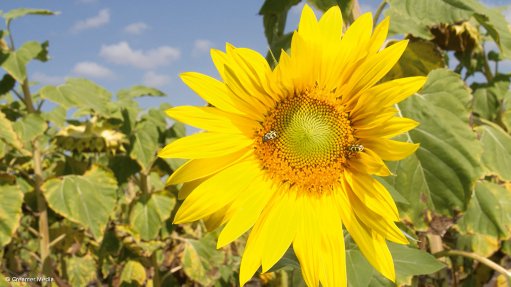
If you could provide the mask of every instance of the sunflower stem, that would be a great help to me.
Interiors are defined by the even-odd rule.
[[[379,5],[375,13],[374,18],[374,23],[373,28],[377,25],[378,21],[379,18],[387,4],[387,0],[383,0]]]
[[[470,258],[477,261],[506,276],[507,276],[508,281],[511,280],[511,271],[506,270],[505,268],[490,260],[489,259],[475,253],[468,252],[459,250],[447,250],[445,251],[444,251],[433,254],[436,258],[439,258],[447,256],[460,256]]]

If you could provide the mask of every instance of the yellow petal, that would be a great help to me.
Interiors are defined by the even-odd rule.
[[[349,169],[356,173],[383,176],[387,176],[391,175],[391,172],[383,161],[376,153],[369,149],[364,149],[364,151],[357,154],[356,157],[349,159]]]
[[[368,129],[361,129],[355,130],[355,136],[359,138],[373,138],[375,137],[390,138],[408,131],[416,127],[419,123],[411,119],[394,117],[378,126]]]
[[[321,256],[320,248],[321,244],[317,229],[318,226],[321,222],[318,213],[322,208],[314,197],[302,196],[297,199],[297,206],[301,211],[296,220],[298,225],[296,237],[293,243],[293,248],[300,262],[303,278],[308,286],[318,286],[322,264],[320,260]]]
[[[249,137],[253,135],[254,131],[260,126],[258,122],[245,117],[223,111],[217,108],[211,107],[181,106],[169,109],[166,112],[169,117],[181,122],[204,130],[222,133],[242,133]]]
[[[374,55],[368,57],[355,71],[351,76],[350,80],[347,85],[350,91],[350,93],[354,95],[371,87],[381,79],[397,62],[406,48],[408,41],[404,40],[398,42]],[[352,99],[353,100],[359,99],[355,95]]]
[[[167,181],[167,184],[176,184],[191,181],[209,176],[220,171],[225,168],[239,161],[244,159],[248,156],[254,152],[250,149],[244,149],[222,157],[209,158],[203,159],[194,159],[189,161],[182,165],[176,170],[173,172]]]
[[[236,134],[227,134],[204,132],[178,139],[169,144],[159,151],[158,156],[164,158],[177,158],[192,159],[211,158],[225,156],[241,150],[253,144],[253,140],[246,137],[247,136]]]
[[[373,54],[379,51],[382,47],[386,39],[390,22],[390,18],[389,17],[385,17],[376,27],[374,30],[370,41],[369,54]]]
[[[209,178],[210,177],[206,177],[188,182],[183,183],[178,193],[178,200],[183,200],[196,188],[205,180]]]
[[[295,193],[291,192],[285,192],[274,196],[275,202],[273,205],[269,204],[256,224],[262,224],[261,232],[266,233],[266,241],[262,244],[264,244],[262,260],[262,272],[268,271],[284,254],[291,244],[295,236],[297,228],[296,215],[299,211],[296,206],[296,200]]]
[[[353,192],[359,199],[362,203],[375,213],[392,222],[399,221],[399,216],[396,204],[388,191],[380,182],[368,175],[358,174],[353,174],[347,171],[344,178],[345,182],[349,184],[345,189],[351,189]]]
[[[322,34],[326,41],[331,40],[329,41],[341,40],[342,33],[343,23],[342,15],[339,6],[333,6],[326,11],[319,21],[319,30]]]
[[[261,176],[261,177],[255,179],[253,184],[244,192],[243,197],[236,200],[243,202],[238,204],[239,206],[238,210],[234,211],[232,216],[229,220],[219,236],[217,244],[217,248],[223,247],[236,239],[253,226],[259,217],[263,209],[267,204],[271,197],[275,192],[270,183]]]
[[[225,84],[209,76],[193,72],[187,72],[180,75],[183,82],[188,86],[197,94],[207,102],[220,109],[227,112],[249,116],[243,112],[243,108],[241,104],[237,102],[236,98],[230,97],[227,88]]]
[[[350,189],[348,192],[348,197],[358,218],[367,225],[367,226],[387,239],[394,242],[402,244],[408,244],[408,241],[401,230],[396,226],[394,222],[386,219],[371,210],[365,205],[359,199]]]
[[[317,35],[318,25],[317,19],[312,9],[309,5],[305,4],[303,8],[298,27],[298,32],[303,38],[310,39],[315,39]]]
[[[350,113],[354,121],[355,120],[365,117],[370,113],[383,107],[391,106],[402,101],[416,92],[423,86],[427,78],[425,77],[408,77],[389,81],[371,88],[362,93],[357,103],[354,108]]]
[[[211,214],[234,200],[251,184],[258,174],[259,170],[258,161],[248,159],[229,167],[205,180],[188,195],[176,214],[174,221],[176,224],[198,220]],[[219,189],[220,185],[224,188]]]
[[[346,193],[342,190],[338,190],[335,194],[336,197],[337,209],[346,228],[365,257],[374,268],[387,278],[395,282],[395,273],[393,261],[384,238],[373,231],[358,220],[347,197]]]
[[[301,216],[297,217],[300,223],[296,238],[293,244],[294,249],[300,262],[304,279],[308,286],[317,286],[320,280],[323,286],[347,286],[344,238],[342,227],[342,222],[336,206],[335,199],[329,195],[325,195],[320,197],[304,195],[300,198],[299,203]]]
[[[382,159],[385,160],[395,161],[403,159],[415,152],[419,148],[419,144],[410,143],[406,142],[402,142],[381,138],[376,138],[372,139],[364,139],[364,147],[373,151]]]

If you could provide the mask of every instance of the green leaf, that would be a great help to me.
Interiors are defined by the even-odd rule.
[[[47,124],[41,116],[37,114],[29,114],[24,117],[13,124],[13,128],[23,143],[25,147],[31,146],[31,142],[37,138],[43,135],[46,130],[48,126]]]
[[[485,119],[489,120],[493,120],[497,117],[498,109],[500,104],[496,94],[495,87],[478,87],[474,92],[474,97],[473,110],[476,114]]]
[[[164,221],[169,218],[176,202],[175,198],[162,194],[155,193],[150,195],[145,195],[136,201],[130,214],[130,224],[134,231],[138,233],[143,240],[151,240],[156,238]]]
[[[14,19],[28,15],[55,15],[59,13],[50,10],[42,9],[22,8],[16,8],[18,9],[13,9],[7,12],[2,15],[5,20],[6,20],[7,26]]]
[[[99,241],[102,238],[106,224],[115,207],[117,183],[112,174],[97,167],[94,167],[82,176],[70,175],[59,178],[51,179],[44,183],[42,187],[44,195],[51,209],[68,219],[90,229],[95,239]]]
[[[19,187],[14,185],[0,185],[0,198],[2,199],[0,205],[0,247],[4,246],[10,242],[15,231],[19,225],[22,213],[23,194]]]
[[[23,145],[17,134],[14,130],[14,128],[11,122],[5,116],[5,114],[0,111],[0,126],[2,127],[0,130],[0,139],[6,143],[6,144],[10,145],[16,149],[21,150],[22,150],[23,146]]]
[[[46,121],[50,122],[58,127],[62,128],[65,126],[66,120],[66,115],[67,111],[64,107],[60,106],[57,106],[51,110],[47,112],[42,113],[41,115]]]
[[[137,85],[132,87],[128,89],[124,89],[120,90],[117,94],[117,98],[121,100],[124,99],[132,99],[137,97],[148,96],[160,97],[165,96],[165,93],[157,89],[141,85]]]
[[[200,284],[208,286],[215,282],[220,276],[217,266],[223,265],[224,256],[223,253],[216,249],[216,241],[214,233],[210,233],[198,240],[190,239],[186,240],[182,258],[182,263],[183,269],[187,276]]]
[[[0,96],[5,94],[12,90],[14,87],[16,83],[15,79],[10,75],[6,73],[0,81]]]
[[[377,273],[365,258],[363,254],[357,249],[347,249],[346,252],[346,261],[348,281],[348,287],[367,287],[372,280],[373,274],[377,276]]]
[[[73,107],[78,107],[79,109],[78,113],[89,114],[89,110],[95,111],[103,115],[108,116],[108,105],[111,100],[111,93],[102,87],[93,82],[86,79],[77,78],[73,78],[67,80],[64,84],[57,86],[45,86],[40,91],[41,98],[47,99],[60,105],[66,109],[69,109]]]
[[[425,251],[404,245],[392,243],[387,243],[392,256],[396,273],[396,281],[400,283],[409,282],[412,276],[431,274],[445,267],[444,264],[440,263],[435,257]],[[394,286],[371,266],[363,255],[358,249],[348,248],[346,251],[346,259],[348,279],[348,286],[353,287],[382,286]]]
[[[278,59],[282,48],[286,51],[290,44],[291,33],[284,35],[285,26],[288,12],[291,7],[299,3],[301,0],[266,0],[258,13],[263,16],[263,20],[264,32],[271,50],[268,54],[267,59],[271,64],[272,62],[271,52],[275,54],[274,56]]]
[[[444,57],[436,45],[431,42],[418,39],[410,40],[405,51],[398,62],[384,78],[384,81],[405,77],[416,76],[427,76],[432,70],[445,67]]]
[[[33,59],[39,56],[39,55],[43,50],[43,46],[39,43],[34,41],[30,41],[23,44],[20,48],[15,51],[10,52],[6,54],[7,58],[3,61],[2,66],[14,79],[21,83],[26,79],[26,65]]]
[[[158,131],[154,126],[147,122],[142,122],[136,126],[135,130],[132,137],[132,148],[130,153],[130,157],[138,162],[142,168],[142,171],[147,174],[156,158],[156,153],[158,149]]]
[[[457,74],[447,70],[440,69],[432,72],[421,93],[410,98],[399,104],[403,116],[416,120],[420,123],[418,127],[408,133],[409,139],[416,143],[420,143],[420,147],[415,154],[399,162],[388,163],[395,176],[385,178],[410,204],[398,204],[403,218],[414,223],[416,229],[426,229],[423,221],[424,213],[428,209],[436,213],[451,216],[456,210],[461,211],[465,210],[472,193],[474,183],[480,177],[482,170],[480,163],[482,148],[469,124],[469,117],[470,113],[468,108],[471,98],[466,87]]]
[[[479,138],[484,149],[482,159],[483,163],[487,168],[490,174],[495,174],[504,180],[511,181],[511,136],[504,131],[501,127],[490,122],[485,122],[485,124],[475,128],[479,135]]]
[[[463,233],[472,234],[477,233],[489,235],[502,239],[507,239],[511,234],[511,191],[500,186],[489,182],[479,182],[476,186],[475,193],[464,216],[456,223]]]
[[[145,282],[147,277],[145,269],[143,265],[137,261],[129,260],[123,267],[120,280],[121,280],[121,282],[125,283],[129,286],[143,286],[144,282]],[[121,286],[123,286],[122,283]]]
[[[66,258],[66,267],[67,275],[69,282],[72,286],[88,286],[89,283],[96,278],[96,264],[90,255],[86,255],[83,257],[76,257]]]
[[[440,262],[432,255],[422,250],[404,245],[389,242],[388,246],[393,258],[396,270],[396,276],[399,281],[404,281],[412,276],[430,274],[436,272],[445,267],[445,265]]]

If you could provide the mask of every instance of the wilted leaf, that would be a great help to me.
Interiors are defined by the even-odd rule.
[[[457,224],[462,232],[470,234],[478,233],[493,236],[502,239],[506,239],[510,237],[511,233],[511,191],[500,186],[489,182],[479,182],[476,186],[474,195],[464,216],[459,220]]]
[[[468,107],[471,97],[458,75],[447,70],[435,70],[429,76],[428,80],[420,94],[413,96],[399,104],[403,116],[416,120],[421,124],[416,128],[408,133],[409,137],[413,142],[420,143],[420,148],[415,154],[397,163],[393,162],[388,164],[396,175],[384,178],[410,203],[409,205],[399,204],[402,216],[414,223],[417,229],[426,228],[423,221],[424,211],[429,209],[436,213],[451,216],[455,210],[465,210],[472,193],[474,183],[481,174],[480,160],[482,149],[474,133],[469,125],[469,112]]]
[[[432,70],[445,67],[444,57],[438,48],[431,42],[418,39],[415,40],[410,40],[406,49],[396,65],[391,70],[384,78],[384,81],[398,78],[414,76],[427,76]]]
[[[0,110],[0,126],[2,127],[0,130],[0,139],[6,143],[19,150],[23,149],[23,145],[17,134],[14,130],[12,123],[5,116]]]
[[[90,255],[86,255],[83,257],[72,257],[66,259],[66,267],[68,279],[71,286],[87,286],[91,281],[95,279],[96,275],[96,264]]]
[[[19,187],[14,185],[0,185],[0,196],[1,200],[0,207],[0,247],[4,246],[10,242],[15,231],[19,225],[20,220],[22,213],[23,194]]]
[[[193,280],[199,283],[207,286],[212,284],[220,277],[220,273],[218,272],[218,268],[223,262],[224,256],[222,252],[216,250],[216,241],[214,237],[214,233],[209,233],[199,240],[189,239],[186,241],[182,257],[182,261],[184,272]]]
[[[144,196],[137,200],[130,214],[130,225],[132,226],[133,230],[140,234],[141,239],[146,240],[150,240],[155,239],[164,221],[169,218],[176,202],[175,198],[170,197],[164,194],[155,193],[150,195]]]
[[[482,145],[484,149],[482,159],[483,163],[487,168],[489,173],[498,175],[503,180],[511,181],[511,136],[508,134],[498,126],[490,122],[485,122],[485,124],[476,128]]]
[[[11,51],[6,55],[7,57],[1,65],[14,79],[21,83],[26,79],[26,66],[28,62],[37,57],[43,50],[43,46],[39,43],[34,41],[29,41],[31,42],[27,42],[15,51]]]
[[[386,11],[386,15],[391,17],[391,21],[390,32],[394,34],[409,34],[426,39],[434,38],[429,28],[442,24],[453,24],[461,21],[468,20],[473,17],[485,28],[498,45],[504,57],[511,58],[511,32],[503,15],[497,8],[489,8],[474,0],[430,0],[426,1],[406,0],[389,0],[390,8]]]
[[[485,257],[489,257],[493,254],[499,250],[499,241],[497,237],[490,235],[476,233],[472,235],[462,234],[459,235],[457,241],[457,249],[468,250],[473,252],[481,256]]]
[[[121,275],[121,279],[120,277],[121,282],[128,284],[128,286],[142,286],[146,280],[146,272],[144,266],[140,263],[136,261],[130,260],[124,265]]]
[[[42,187],[43,192],[50,207],[55,211],[70,220],[86,227],[90,229],[95,239],[99,241],[102,238],[105,226],[115,206],[117,183],[112,174],[96,167],[94,167],[82,176],[70,175],[59,178],[51,179],[44,183]]]
[[[121,100],[124,99],[130,99],[138,97],[147,96],[153,96],[158,97],[165,96],[165,93],[157,89],[148,87],[146,86],[138,85],[132,87],[128,89],[124,89],[120,90],[117,94],[117,98]]]
[[[426,39],[432,39],[433,37],[429,28],[437,25],[441,23],[452,24],[469,18],[473,13],[469,8],[455,7],[444,0],[414,1],[416,0],[389,0],[390,7],[384,14],[392,19],[390,26],[390,33],[395,34],[409,34]]]

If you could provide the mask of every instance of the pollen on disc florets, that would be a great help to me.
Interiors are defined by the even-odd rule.
[[[349,158],[355,155],[349,148],[356,142],[350,122],[348,112],[345,111],[341,101],[318,88],[295,93],[279,101],[266,115],[261,127],[257,132],[255,138],[255,154],[260,159],[262,167],[272,179],[278,182],[292,185],[311,192],[323,192],[338,184],[342,172]]]

